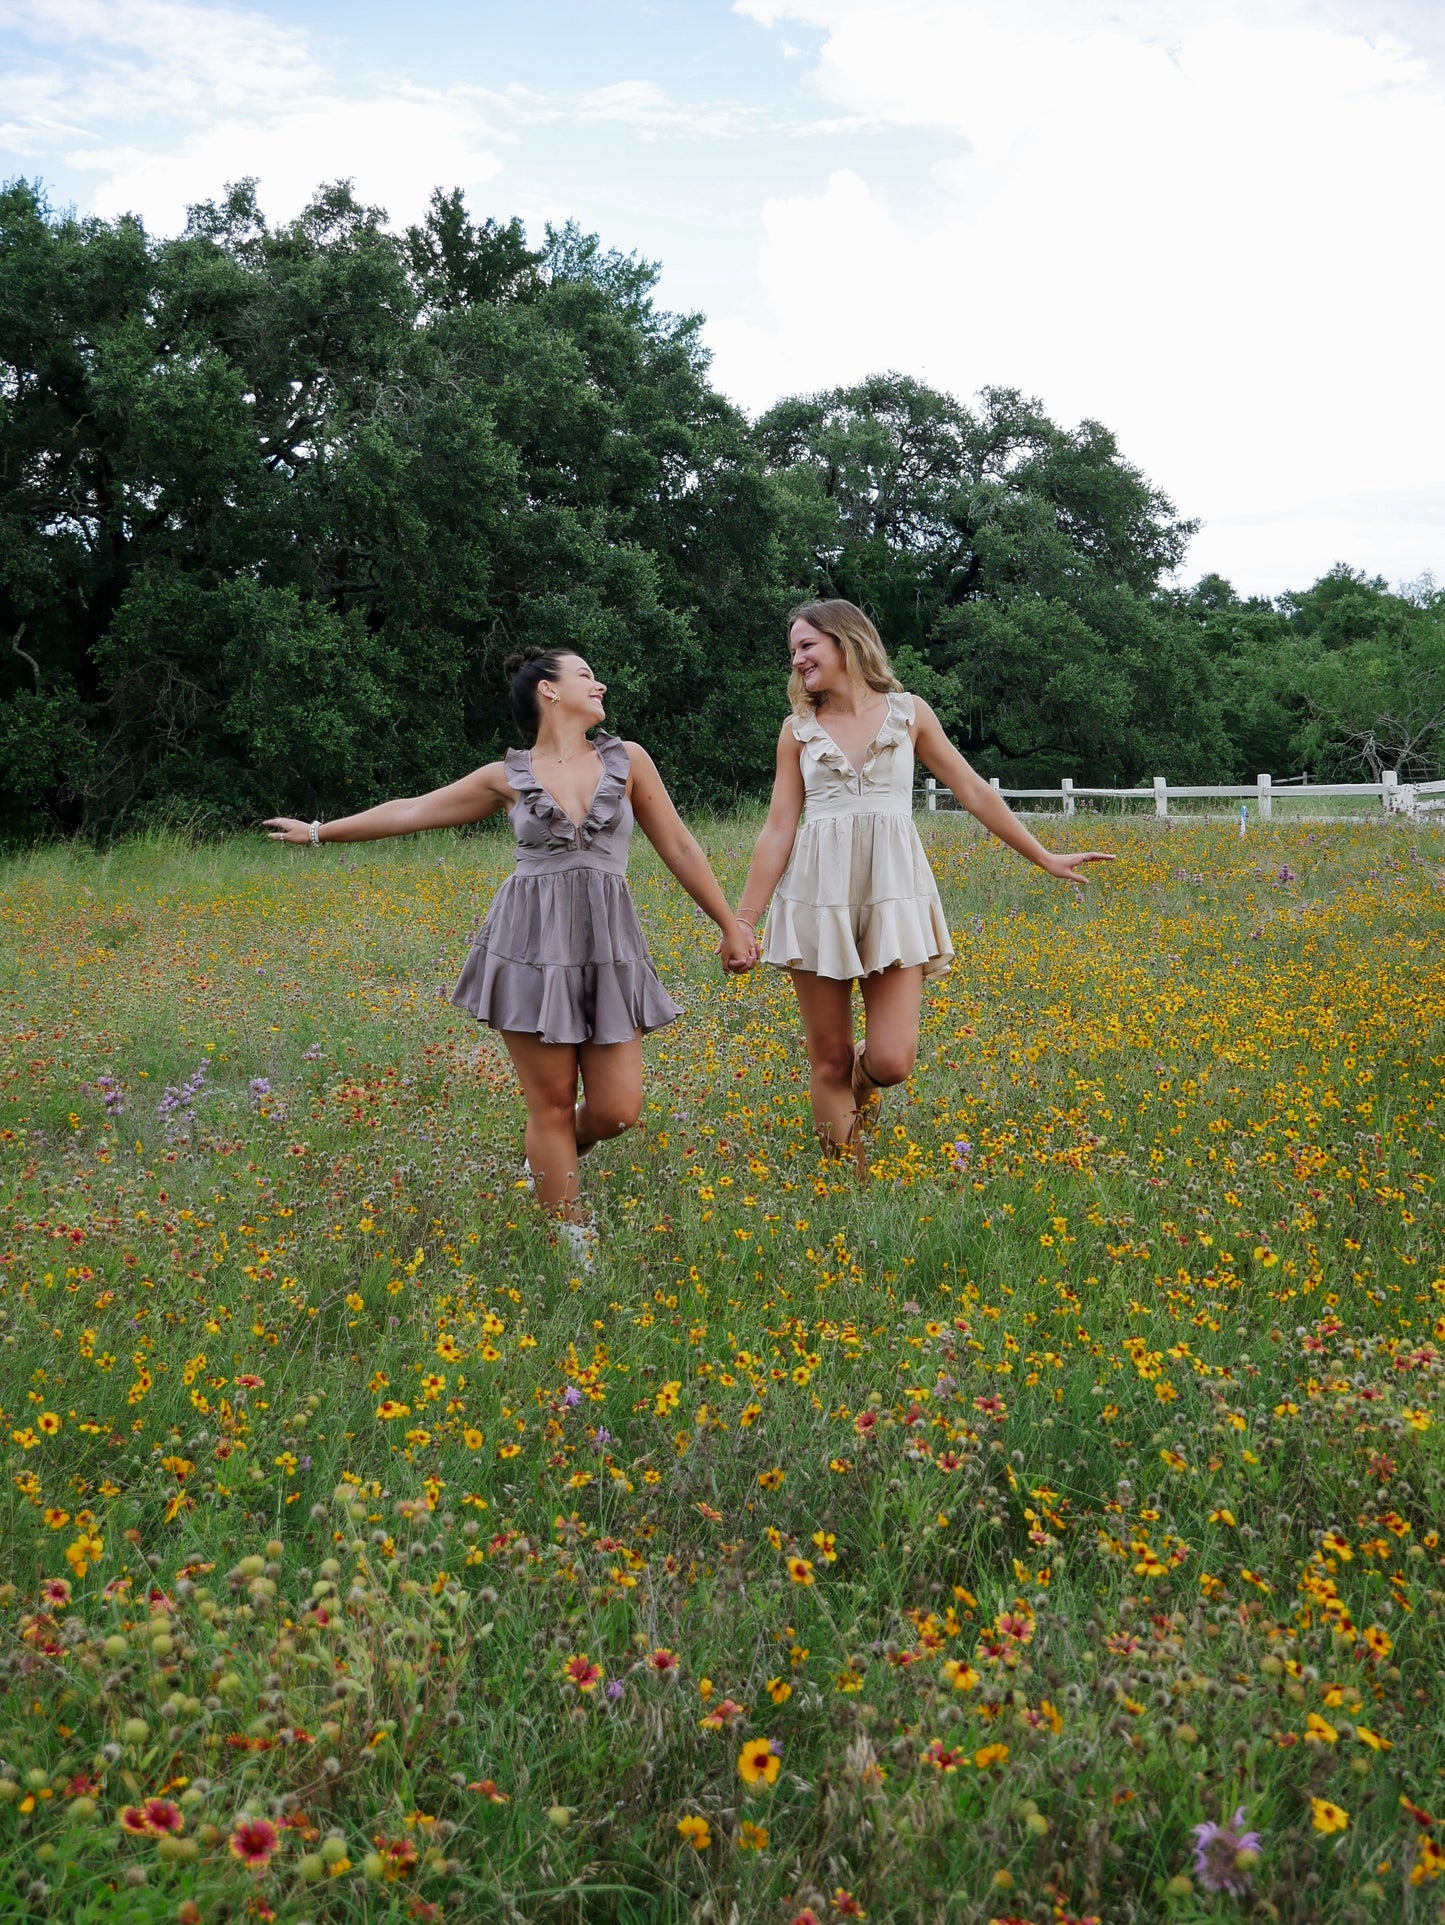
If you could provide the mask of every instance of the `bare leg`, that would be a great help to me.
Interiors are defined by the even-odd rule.
[[[845,1143],[851,1136],[855,1106],[851,1083],[853,1060],[852,983],[796,969],[790,972],[797,998],[810,1065],[810,1092],[815,1125],[835,1144]]]
[[[863,1077],[855,1085],[852,984],[799,970],[790,971],[799,1003],[811,1073],[810,1089],[815,1124],[826,1141],[840,1146],[853,1140],[862,1089],[887,1087],[905,1081],[916,1061],[924,968],[919,966],[894,967],[863,978],[860,985],[865,1009],[865,1041],[860,1061]]]
[[[582,1220],[578,1204],[578,1153],[575,1122],[575,1107],[579,1070],[578,1046],[546,1043],[532,1033],[505,1031],[501,1032],[520,1082],[528,1114],[525,1143],[538,1201],[569,1220]]]
[[[577,1050],[584,1095],[575,1112],[575,1139],[579,1156],[597,1143],[618,1136],[636,1123],[642,1106],[642,1058],[640,1032],[629,1042],[606,1045],[583,1043]]]
[[[893,966],[862,979],[861,988],[865,1011],[865,1036],[861,1065],[868,1081],[879,1087],[889,1087],[907,1080],[916,1062],[924,974],[922,964],[908,967]]]

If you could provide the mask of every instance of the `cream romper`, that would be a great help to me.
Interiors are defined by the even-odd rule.
[[[787,866],[778,884],[765,926],[763,961],[848,981],[894,966],[923,965],[926,980],[947,974],[954,953],[937,886],[912,818],[914,754],[909,730],[914,718],[914,699],[906,693],[890,692],[885,722],[867,750],[859,772],[813,714],[791,719],[800,746],[805,795],[804,812]]]

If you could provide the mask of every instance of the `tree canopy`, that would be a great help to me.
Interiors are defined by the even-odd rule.
[[[1187,594],[1171,587],[1193,530],[1094,422],[1064,430],[1017,392],[986,389],[972,409],[899,373],[779,404],[753,424],[710,384],[700,320],[657,305],[658,268],[567,225],[531,247],[519,221],[473,221],[459,192],[436,194],[424,222],[396,234],[343,183],[324,188],[293,222],[268,224],[250,182],[194,209],[182,235],[158,239],[137,222],[55,214],[36,187],[15,181],[0,201],[0,829],[113,835],[161,819],[225,828],[279,810],[328,815],[453,779],[510,741],[500,662],[517,646],[571,644],[609,681],[612,724],[646,741],[683,803],[722,803],[765,788],[784,697],[784,617],[790,604],[823,593],[859,600],[877,619],[906,682],[928,697],[984,772],[1024,779],[1130,780],[1156,771],[1208,780],[1262,767],[1436,766],[1445,720],[1445,599],[1428,584],[1404,596],[1345,569],[1280,602],[1242,602],[1216,577]]]

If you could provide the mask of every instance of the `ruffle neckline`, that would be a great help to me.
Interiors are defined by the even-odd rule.
[[[795,738],[807,748],[817,762],[841,775],[850,782],[867,778],[878,754],[883,750],[897,745],[907,737],[912,718],[912,698],[891,690],[887,695],[887,715],[878,732],[867,747],[861,772],[856,769],[813,711],[805,716],[791,718]]]
[[[589,847],[597,834],[615,824],[625,797],[630,764],[624,743],[618,738],[599,731],[592,741],[602,763],[602,774],[589,807],[580,824],[574,821],[538,779],[532,768],[532,750],[513,749],[506,751],[505,766],[509,783],[532,817],[547,827],[545,847],[552,851]]]

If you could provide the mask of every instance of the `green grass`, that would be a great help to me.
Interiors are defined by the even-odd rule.
[[[605,1920],[984,1920],[1427,1919],[1441,1906],[1424,1829],[1399,1800],[1444,1818],[1441,1153],[1445,1060],[1439,840],[1404,826],[1194,827],[1075,820],[1058,839],[1121,856],[1078,900],[950,816],[924,822],[959,949],[954,973],[927,996],[918,1074],[888,1100],[865,1183],[817,1161],[795,1012],[785,978],[721,979],[710,930],[643,849],[632,878],[657,961],[689,1014],[650,1043],[644,1126],[588,1160],[606,1254],[594,1278],[572,1275],[516,1182],[521,1114],[503,1051],[443,999],[511,849],[494,831],[314,855],[243,842],[41,851],[4,867],[0,1376],[8,1578],[0,1593],[0,1918],[175,1918]],[[1263,1843],[1237,1901],[1194,1876],[1192,1828],[1243,1808]],[[755,820],[704,825],[718,872],[736,893]],[[118,1815],[154,1796],[178,1805],[180,1841],[126,1835]],[[277,1854],[253,1873],[227,1847],[242,1813],[277,1827]],[[775,1782],[747,1785],[738,1768],[760,1737],[781,1749]],[[205,1063],[188,1109],[157,1111]]]

